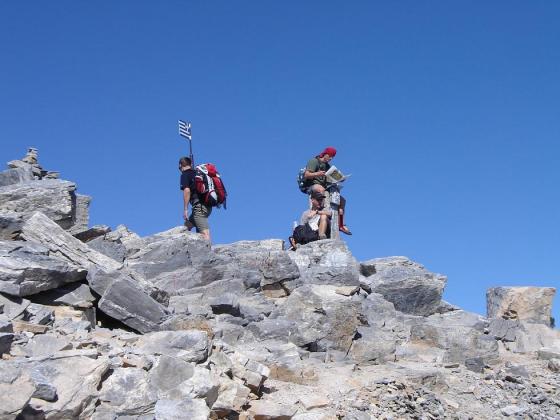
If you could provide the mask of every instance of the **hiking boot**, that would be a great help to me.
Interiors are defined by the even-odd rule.
[[[322,234],[321,236],[321,233],[318,237],[319,240],[322,240],[327,239],[327,235],[326,234]]]
[[[352,233],[347,226],[342,226],[339,228],[339,232],[340,231],[345,234],[348,235],[352,235]]]

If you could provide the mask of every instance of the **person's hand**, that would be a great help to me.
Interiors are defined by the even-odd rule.
[[[187,221],[188,221],[188,210],[185,210],[183,214],[183,218]]]
[[[316,171],[316,176],[319,177],[325,176],[326,172],[324,171],[318,171],[317,173]]]

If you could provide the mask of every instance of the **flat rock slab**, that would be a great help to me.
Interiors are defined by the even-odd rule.
[[[72,283],[74,284],[65,285],[57,288],[57,289],[44,292],[33,296],[33,300],[44,305],[64,305],[79,308],[89,308],[93,306],[93,302],[97,299],[93,295],[90,288],[87,284],[79,283]]]
[[[42,245],[16,241],[0,241],[0,291],[14,296],[27,296],[36,294],[43,291],[57,288],[64,284],[76,282],[85,279],[86,271],[66,261],[49,255],[50,251]]]
[[[396,310],[409,314],[426,316],[436,313],[440,305],[443,291],[447,281],[446,276],[430,272],[421,265],[405,257],[389,257],[370,260],[361,263],[362,280],[373,292],[381,294],[388,301],[393,303]]]
[[[13,419],[20,414],[31,398],[35,390],[35,386],[30,377],[28,372],[23,369],[16,363],[9,361],[0,360],[0,419]]]
[[[58,257],[82,268],[87,269],[92,265],[100,267],[107,271],[120,269],[123,266],[111,258],[104,255],[92,249],[85,244],[62,229],[48,217],[44,214],[40,212],[35,212],[24,224],[22,230],[22,236],[25,240],[38,243],[49,249],[50,253]]]
[[[289,420],[297,413],[297,408],[292,405],[276,403],[278,402],[260,400],[251,402],[251,406],[248,410],[255,420]]]
[[[556,289],[552,287],[497,287],[488,289],[487,294],[487,313],[489,318],[500,318],[544,324],[550,327],[551,319],[552,303],[555,295]]]
[[[187,362],[192,362],[199,363],[205,361],[208,355],[209,349],[209,342],[207,332],[196,330],[188,330],[186,331],[165,331],[155,332],[141,336],[135,344],[136,348],[145,354],[164,355],[175,357]]]

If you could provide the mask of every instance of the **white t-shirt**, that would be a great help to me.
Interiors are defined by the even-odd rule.
[[[309,224],[312,229],[312,230],[317,231],[319,228],[320,215],[315,213],[315,211],[311,210],[306,210],[308,211],[304,211],[301,217],[300,222],[301,225],[305,225],[307,223]]]

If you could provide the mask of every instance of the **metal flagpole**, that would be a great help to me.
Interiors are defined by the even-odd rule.
[[[179,135],[185,138],[189,141],[189,148],[190,154],[189,156],[191,160],[191,166],[194,167],[194,158],[192,150],[192,123],[181,120],[178,120]]]

